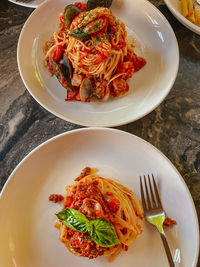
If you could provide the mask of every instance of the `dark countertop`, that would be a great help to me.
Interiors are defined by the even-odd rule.
[[[166,99],[152,113],[137,121],[117,128],[139,136],[149,142],[165,154],[178,170],[184,179],[191,193],[200,219],[200,37],[186,28],[176,20],[164,4],[163,0],[150,0],[154,5],[158,7],[168,20],[174,31],[178,41],[180,52],[180,64],[177,78],[173,87]],[[0,190],[18,163],[33,149],[46,140],[60,133],[81,127],[81,126],[70,123],[56,117],[41,107],[31,96],[26,89],[22,81],[18,70],[16,53],[18,38],[23,25],[33,9],[23,7],[1,0],[0,7],[0,78],[1,82],[0,87]]]

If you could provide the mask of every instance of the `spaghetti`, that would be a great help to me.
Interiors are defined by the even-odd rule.
[[[117,236],[120,242],[114,246],[108,247],[102,247],[96,244],[88,233],[83,233],[69,228],[62,220],[54,226],[59,229],[59,238],[73,254],[86,257],[90,259],[100,256],[109,256],[110,261],[123,250],[127,251],[134,239],[142,232],[143,216],[143,210],[140,203],[130,190],[124,186],[108,178],[103,178],[94,173],[94,169],[87,167],[82,171],[80,176],[76,178],[72,185],[66,187],[66,192],[67,192],[64,203],[63,209],[70,208],[78,211],[86,216],[88,220],[92,220],[105,218],[110,223],[114,226]]]
[[[134,44],[128,42],[127,35],[124,23],[115,17],[108,8],[100,7],[87,11],[86,4],[80,2],[66,7],[64,13],[59,14],[60,27],[53,35],[51,41],[46,42],[44,47],[45,57],[45,65],[52,75],[56,75],[61,84],[67,89],[67,94],[66,101],[73,100],[85,102],[89,102],[93,98],[104,100],[108,100],[109,96],[119,97],[127,93],[129,89],[127,79],[131,78],[133,74],[143,67],[146,63],[145,59],[137,56],[134,52]]]

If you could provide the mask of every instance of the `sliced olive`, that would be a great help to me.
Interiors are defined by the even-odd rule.
[[[65,24],[68,29],[70,28],[71,23],[76,16],[80,13],[81,13],[81,10],[76,6],[72,4],[68,5],[65,8],[64,14],[63,16]]]
[[[110,7],[112,4],[112,0],[88,0],[87,3],[87,9],[88,11],[96,8],[97,7],[103,7],[110,8]]]

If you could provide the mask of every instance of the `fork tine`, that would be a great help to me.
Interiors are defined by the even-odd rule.
[[[151,205],[151,203],[148,190],[146,180],[145,174],[144,176],[145,188],[147,198],[147,202],[148,208],[152,208]]]
[[[153,173],[152,176],[154,186],[154,190],[156,195],[158,206],[158,207],[162,207],[162,205],[159,195],[156,183],[154,177]]]
[[[152,205],[154,209],[157,205],[154,197],[154,193],[152,189],[151,180],[150,182],[150,177],[148,174],[148,179],[150,191],[151,192],[152,204]]]
[[[140,185],[141,195],[142,203],[144,211],[147,210],[146,201],[145,200],[143,188],[141,175],[140,177]]]

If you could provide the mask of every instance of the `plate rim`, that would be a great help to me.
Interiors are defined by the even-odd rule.
[[[197,34],[200,35],[200,26],[198,26],[194,24],[187,19],[175,8],[174,9],[174,5],[168,0],[164,0],[165,3],[168,8],[177,20],[184,26],[188,29]]]
[[[94,124],[88,121],[84,121],[81,119],[72,119],[67,116],[67,114],[64,115],[59,112],[48,107],[48,105],[44,103],[39,99],[35,96],[31,89],[29,89],[25,80],[20,66],[21,64],[20,53],[22,44],[22,40],[23,34],[27,26],[27,25],[35,14],[37,14],[43,6],[47,5],[54,0],[48,0],[50,1],[45,1],[34,10],[28,18],[25,23],[20,33],[17,45],[17,63],[19,72],[22,80],[26,88],[30,94],[35,100],[40,105],[49,112],[57,117],[69,122],[74,123],[78,125],[90,127],[115,127],[131,123],[140,119],[144,117],[150,113],[158,107],[165,99],[170,92],[177,78],[178,72],[179,71],[180,57],[179,47],[177,39],[172,27],[167,19],[157,7],[147,0],[141,0],[148,6],[158,14],[162,20],[164,20],[167,27],[173,40],[176,51],[177,58],[176,61],[176,67],[172,78],[169,83],[166,87],[165,91],[160,99],[147,111],[137,115],[137,116],[132,115],[130,119],[123,120],[116,122],[105,122],[107,123],[102,122]]]
[[[196,227],[197,235],[197,241],[195,255],[194,259],[195,257],[194,265],[192,266],[196,267],[198,262],[199,254],[199,250],[200,246],[199,241],[200,241],[199,234],[200,233],[199,228],[199,223],[196,208],[191,194],[187,185],[182,176],[174,165],[160,150],[150,143],[142,138],[136,135],[122,130],[109,128],[99,127],[90,127],[86,128],[83,128],[75,129],[63,132],[48,139],[37,146],[26,155],[17,165],[14,169],[9,176],[0,193],[0,202],[1,204],[1,199],[9,184],[12,178],[24,162],[36,152],[41,149],[41,148],[58,139],[68,135],[73,135],[74,133],[91,131],[112,132],[122,135],[126,135],[148,146],[152,149],[156,151],[160,156],[164,158],[164,159],[173,169],[176,173],[183,185],[190,199],[190,202],[192,206]]]

